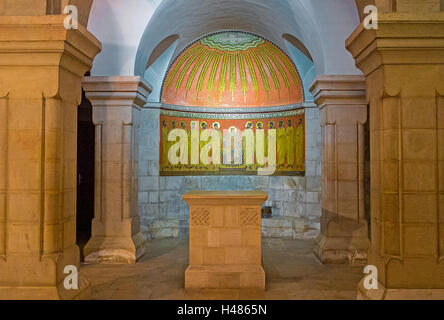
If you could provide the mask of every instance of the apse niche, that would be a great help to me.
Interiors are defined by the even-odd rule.
[[[161,97],[163,108],[160,119],[160,175],[305,175],[305,121],[304,110],[301,104],[304,100],[304,91],[299,73],[292,61],[283,51],[269,41],[253,34],[241,32],[220,32],[203,37],[183,50],[171,64],[163,82]]]
[[[158,75],[163,64],[163,82],[152,90],[156,93],[142,111],[142,122],[140,132],[139,169],[139,209],[143,233],[149,238],[179,237],[188,235],[188,208],[181,195],[193,190],[263,190],[269,195],[265,206],[271,207],[273,219],[263,219],[262,231],[265,236],[292,238],[296,236],[314,236],[319,228],[321,172],[321,148],[319,114],[307,89],[315,75],[313,63],[306,55],[286,42],[287,48],[280,48],[272,42],[258,35],[242,31],[225,30],[205,35],[183,48],[177,48],[178,42],[173,43],[155,64]],[[153,79],[154,70],[148,69],[144,77]]]

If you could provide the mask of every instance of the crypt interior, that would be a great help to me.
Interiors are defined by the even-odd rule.
[[[0,299],[444,299],[444,0],[131,0],[37,0],[0,1]],[[79,289],[69,291],[64,285],[66,265],[78,267]],[[78,9],[78,28],[66,29],[64,9],[68,4]],[[377,289],[368,289],[365,285],[364,265],[377,266]],[[364,28],[368,4],[378,8],[377,28]]]

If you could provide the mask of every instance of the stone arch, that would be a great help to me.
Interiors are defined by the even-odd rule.
[[[306,47],[299,39],[294,36],[286,33],[282,35],[283,38],[292,44],[297,48],[303,53],[313,62],[313,58],[309,51]]]
[[[173,34],[160,41],[158,45],[156,46],[148,60],[148,62],[146,66],[146,70],[165,52],[173,43],[179,39],[179,37],[177,34]]]

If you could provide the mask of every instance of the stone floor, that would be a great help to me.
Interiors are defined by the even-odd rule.
[[[156,240],[148,242],[148,252],[137,264],[128,265],[82,264],[81,272],[92,282],[92,299],[128,299],[135,300],[156,299],[225,300],[239,299],[244,300],[327,299],[356,299],[356,285],[362,277],[363,267],[359,266],[337,265],[321,265],[312,254],[313,240],[289,240],[268,238],[263,240],[263,264],[267,279],[267,290],[263,292],[239,290],[216,290],[188,291],[184,290],[184,273],[188,263],[188,249],[186,240],[172,239]]]

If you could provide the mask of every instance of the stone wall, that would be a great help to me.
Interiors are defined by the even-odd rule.
[[[314,107],[306,108],[306,177],[262,176],[193,176],[159,177],[159,128],[160,104],[149,104],[141,111],[141,118],[139,160],[139,213],[141,220],[141,231],[148,239],[172,237],[188,237],[188,205],[181,199],[182,195],[192,190],[263,190],[270,196],[265,205],[273,207],[273,218],[263,219],[262,228],[263,236],[289,238],[312,237],[317,235],[319,228],[319,221],[321,213],[321,134],[318,109]]]

